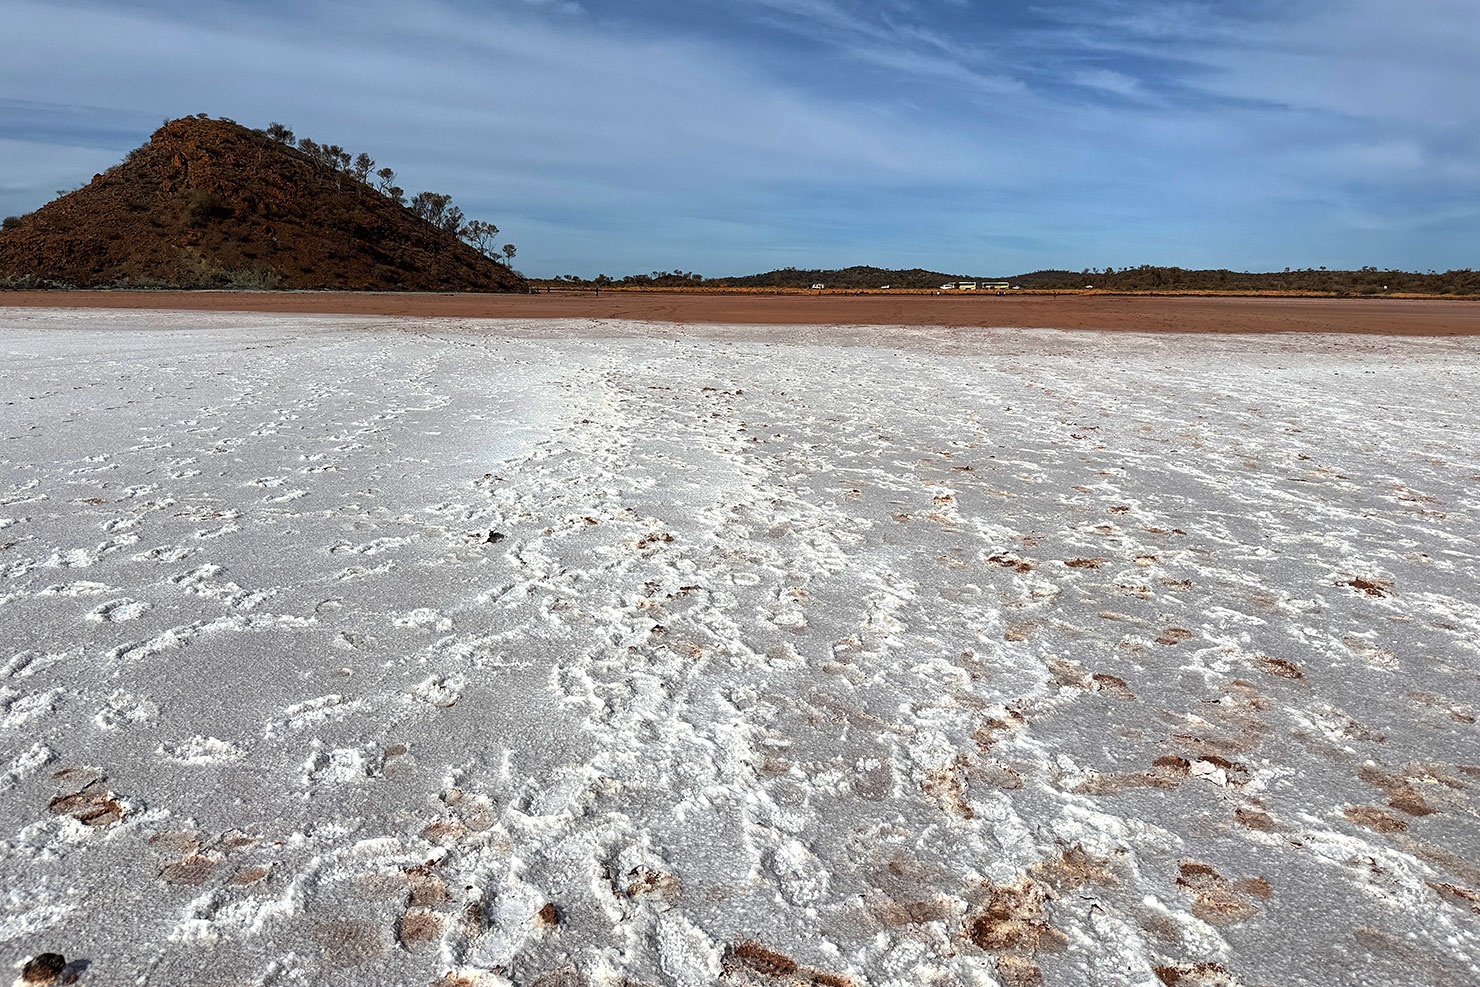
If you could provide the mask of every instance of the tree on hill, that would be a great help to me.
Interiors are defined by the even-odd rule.
[[[382,167],[375,172],[376,182],[374,188],[382,194],[401,205],[407,205],[403,189],[394,184],[395,172],[390,167]]]
[[[492,223],[479,220],[472,220],[466,225],[463,232],[463,238],[478,251],[486,256],[493,258],[497,251],[497,244],[496,239],[500,231],[497,226]]]
[[[420,193],[408,201],[402,188],[395,184],[396,172],[387,166],[375,171],[375,160],[364,151],[355,156],[336,144],[321,144],[308,137],[296,139],[296,148],[315,163],[334,172],[336,187],[343,188],[340,176],[347,175],[359,183],[410,209],[415,215],[439,229],[467,241],[486,256],[496,259],[496,243],[493,239],[500,231],[491,223],[475,226],[468,224],[463,210],[451,203],[451,196],[428,191]],[[295,146],[295,135],[291,128],[274,120],[262,133],[272,139],[288,146]]]
[[[506,259],[506,265],[511,267],[513,259],[517,252],[515,245],[511,243],[503,244],[502,250]]]
[[[334,172],[336,187],[342,188],[341,176],[349,176],[357,182],[410,209],[412,213],[435,228],[467,242],[485,256],[497,261],[499,252],[497,238],[500,229],[492,223],[478,220],[468,221],[461,208],[453,204],[451,195],[425,191],[407,200],[403,189],[395,183],[397,173],[390,167],[375,168],[376,161],[365,152],[354,155],[335,144],[321,144],[305,136],[296,141],[297,149],[316,164]],[[293,130],[275,121],[263,132],[269,137],[290,147],[295,143]],[[508,246],[503,249],[505,265],[509,264],[513,256]]]
[[[460,208],[452,205],[450,195],[424,191],[411,198],[409,207],[416,216],[437,228],[459,237],[463,236],[465,216]]]

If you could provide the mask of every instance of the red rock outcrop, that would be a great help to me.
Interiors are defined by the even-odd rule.
[[[522,291],[527,286],[520,276],[359,181],[259,132],[225,120],[185,118],[166,123],[120,164],[0,231],[0,284],[87,287],[259,288],[418,291]]]

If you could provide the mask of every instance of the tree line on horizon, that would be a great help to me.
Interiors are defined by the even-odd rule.
[[[1244,272],[1225,269],[1188,269],[1172,266],[1142,265],[1122,268],[1045,269],[1008,277],[965,276],[921,269],[889,269],[863,265],[841,269],[803,269],[789,267],[747,276],[708,278],[696,273],[674,270],[614,278],[604,274],[591,278],[568,274],[547,280],[582,287],[623,286],[631,287],[806,288],[819,282],[836,289],[900,288],[933,290],[944,284],[962,281],[1007,281],[1013,286],[1031,290],[1080,289],[1088,287],[1114,291],[1306,291],[1355,296],[1373,296],[1385,293],[1412,293],[1470,295],[1480,294],[1480,271],[1469,269],[1405,271],[1366,266],[1355,270],[1329,270],[1325,268],[1286,269],[1276,272]]]
[[[1480,272],[1470,269],[1407,271],[1366,266],[1353,270],[1332,270],[1322,266],[1264,272],[1250,272],[1225,269],[1193,269],[1145,264],[1133,267],[1085,268],[1078,272],[1050,270],[1021,275],[1013,281],[1027,287],[1083,287],[1092,283],[1096,288],[1121,291],[1305,291],[1349,295],[1379,295],[1385,293],[1411,293],[1467,295],[1480,293]]]
[[[676,269],[671,272],[663,271],[654,271],[649,274],[627,275],[618,280],[602,273],[589,280],[574,274],[561,275],[546,280],[574,285],[595,287],[618,286],[667,287],[698,286],[709,283],[701,274]]]
[[[397,185],[395,171],[387,166],[376,168],[377,162],[367,153],[354,154],[335,144],[321,144],[307,137],[298,138],[292,129],[274,120],[262,131],[271,139],[286,146],[295,148],[315,163],[335,174],[337,181],[348,178],[406,208],[426,223],[467,243],[484,256],[511,268],[517,249],[513,243],[498,244],[499,228],[491,222],[467,218],[462,209],[452,203],[452,195],[427,191],[420,192],[408,199],[404,189]]]

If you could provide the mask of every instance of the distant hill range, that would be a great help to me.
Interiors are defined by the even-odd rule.
[[[0,233],[0,287],[252,288],[438,291],[523,291],[528,286],[521,276],[462,240],[462,213],[449,210],[447,196],[432,196],[435,216],[424,218],[405,205],[399,188],[376,187],[366,168],[355,169],[347,153],[332,154],[308,140],[300,151],[284,127],[278,138],[225,120],[185,118],[167,122],[120,164],[30,214],[5,220]]]
[[[1233,291],[1282,292],[1305,291],[1371,295],[1387,293],[1480,294],[1480,273],[1469,269],[1422,273],[1364,268],[1356,271],[1311,269],[1258,273],[1223,270],[1198,270],[1144,265],[1133,268],[1076,271],[1043,270],[1008,276],[972,276],[919,269],[887,269],[869,266],[855,266],[842,269],[809,269],[787,268],[748,276],[708,278],[682,271],[665,272],[589,280],[570,276],[543,283],[556,284],[727,288],[806,288],[819,283],[830,289],[875,289],[887,286],[900,289],[935,289],[958,282],[1007,282],[1010,286],[1027,290],[1052,290],[1094,288],[1112,291]]]

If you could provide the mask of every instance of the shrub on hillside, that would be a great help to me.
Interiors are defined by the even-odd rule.
[[[192,225],[202,225],[213,219],[226,215],[228,211],[220,197],[213,192],[203,189],[192,189],[187,196],[185,211],[187,218]]]

